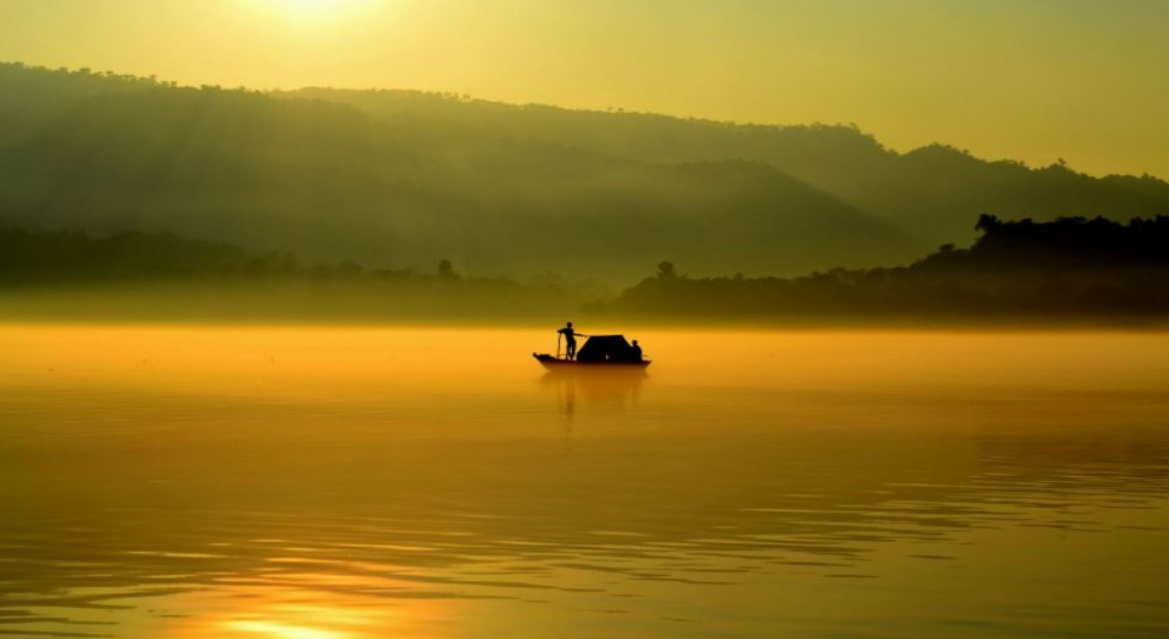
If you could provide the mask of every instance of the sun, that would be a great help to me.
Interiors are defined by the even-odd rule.
[[[278,0],[278,4],[282,4],[289,11],[298,14],[308,16],[320,16],[335,13],[344,8],[345,0]]]
[[[247,4],[267,15],[268,19],[302,29],[308,27],[314,28],[357,21],[390,3],[390,0],[244,0]]]
[[[258,6],[264,7],[273,12],[299,20],[329,19],[352,14],[371,5],[376,4],[375,0],[254,0]]]

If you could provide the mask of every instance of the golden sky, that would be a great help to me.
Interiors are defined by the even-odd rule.
[[[283,88],[322,86],[450,91],[493,100],[595,109],[613,108],[767,124],[854,123],[900,152],[940,140],[988,159],[1018,159],[1041,167],[1063,157],[1072,168],[1093,174],[1126,173],[1169,175],[1169,0],[0,0],[0,60],[145,75],[191,84]]]

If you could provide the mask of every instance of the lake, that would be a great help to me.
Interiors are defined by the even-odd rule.
[[[646,376],[547,377],[529,353],[555,351],[555,330],[320,327],[44,326],[0,325],[0,636],[295,639],[605,637],[653,638],[1160,637],[1169,633],[1169,334],[1154,332],[683,331],[642,328],[632,333],[653,361]]]

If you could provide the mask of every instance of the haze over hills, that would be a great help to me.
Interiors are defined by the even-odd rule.
[[[1104,215],[1114,219],[1169,214],[1169,184],[1151,177],[1088,177],[1060,165],[1035,170],[1013,162],[986,162],[940,145],[898,155],[854,127],[734,125],[633,113],[574,111],[542,106],[516,106],[410,91],[347,91],[316,89],[270,94],[212,87],[193,88],[126,76],[46,70],[6,64],[0,72],[0,225],[110,232],[125,230],[170,231],[202,239],[230,241],[258,251],[291,250],[311,260],[356,260],[373,267],[430,269],[441,259],[451,259],[463,272],[522,276],[550,272],[625,283],[644,276],[664,258],[695,274],[797,274],[820,269],[906,263],[941,243],[973,240],[970,221],[982,213],[1041,220],[1063,215]]]
[[[1061,216],[1114,216],[1120,219],[1169,213],[1169,183],[1148,175],[1094,178],[1059,163],[1034,169],[1014,160],[986,161],[940,142],[902,154],[887,149],[873,137],[852,126],[829,125],[785,126],[741,125],[637,113],[578,111],[538,105],[515,106],[412,91],[353,91],[326,89],[306,89],[284,94],[350,104],[386,122],[407,121],[433,127],[458,126],[469,132],[502,132],[510,136],[542,140],[652,163],[696,162],[744,159],[763,161],[793,177],[906,230],[931,247],[942,243],[974,241],[975,232],[968,221],[988,212],[1008,218],[1027,217],[1045,221]]]

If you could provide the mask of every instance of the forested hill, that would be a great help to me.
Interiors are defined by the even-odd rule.
[[[902,154],[886,149],[877,139],[852,126],[781,126],[741,125],[638,113],[582,111],[535,105],[514,106],[454,96],[406,91],[362,91],[307,89],[287,94],[349,104],[382,121],[403,123],[421,130],[441,130],[454,126],[464,135],[502,136],[545,141],[640,161],[663,163],[721,161],[731,159],[762,161],[799,180],[910,232],[931,248],[947,242],[969,243],[976,238],[970,221],[983,214],[1048,221],[1061,216],[1108,217],[1118,220],[1169,214],[1169,183],[1152,176],[1110,176],[1095,179],[1059,162],[1037,169],[1012,160],[986,161],[940,142]]]
[[[350,105],[318,99],[289,99],[239,90],[179,87],[146,79],[8,66],[0,67],[0,108],[6,125],[0,136],[0,225],[112,232],[122,230],[169,231],[196,238],[229,241],[254,251],[291,250],[312,261],[353,259],[376,268],[427,268],[446,257],[472,273],[521,276],[549,272],[626,283],[665,255],[679,255],[712,271],[731,268],[757,273],[802,271],[816,267],[883,263],[920,252],[921,245],[903,231],[761,162],[652,163],[536,139],[515,132],[475,130],[472,118],[431,127],[421,118],[387,121]]]
[[[948,245],[906,267],[849,270],[838,269],[797,278],[691,278],[678,274],[672,262],[661,263],[658,275],[641,281],[607,306],[610,311],[693,321],[737,318],[848,317],[872,322],[891,317],[913,318],[917,321],[940,318],[974,321],[1015,317],[1032,319],[1142,317],[1162,323],[1169,314],[1169,217],[1137,218],[1123,224],[1100,218],[1059,218],[1051,222],[1007,221],[984,214],[975,225],[981,236],[968,250]]]
[[[793,274],[838,266],[859,267],[908,262],[931,246],[969,236],[976,213],[1046,215],[1079,213],[1120,218],[1169,213],[1169,184],[1150,178],[1090,178],[1061,167],[1033,170],[1011,163],[991,164],[939,147],[899,156],[853,128],[737,126],[640,114],[570,111],[548,107],[512,106],[417,92],[312,90],[272,94],[212,87],[182,87],[160,81],[87,71],[57,71],[0,64],[0,226],[91,231],[168,231],[206,240],[234,242],[250,251],[293,251],[312,261],[356,260],[373,268],[424,269],[447,257],[470,273],[520,276],[551,272],[624,284],[667,257],[702,273]]]

